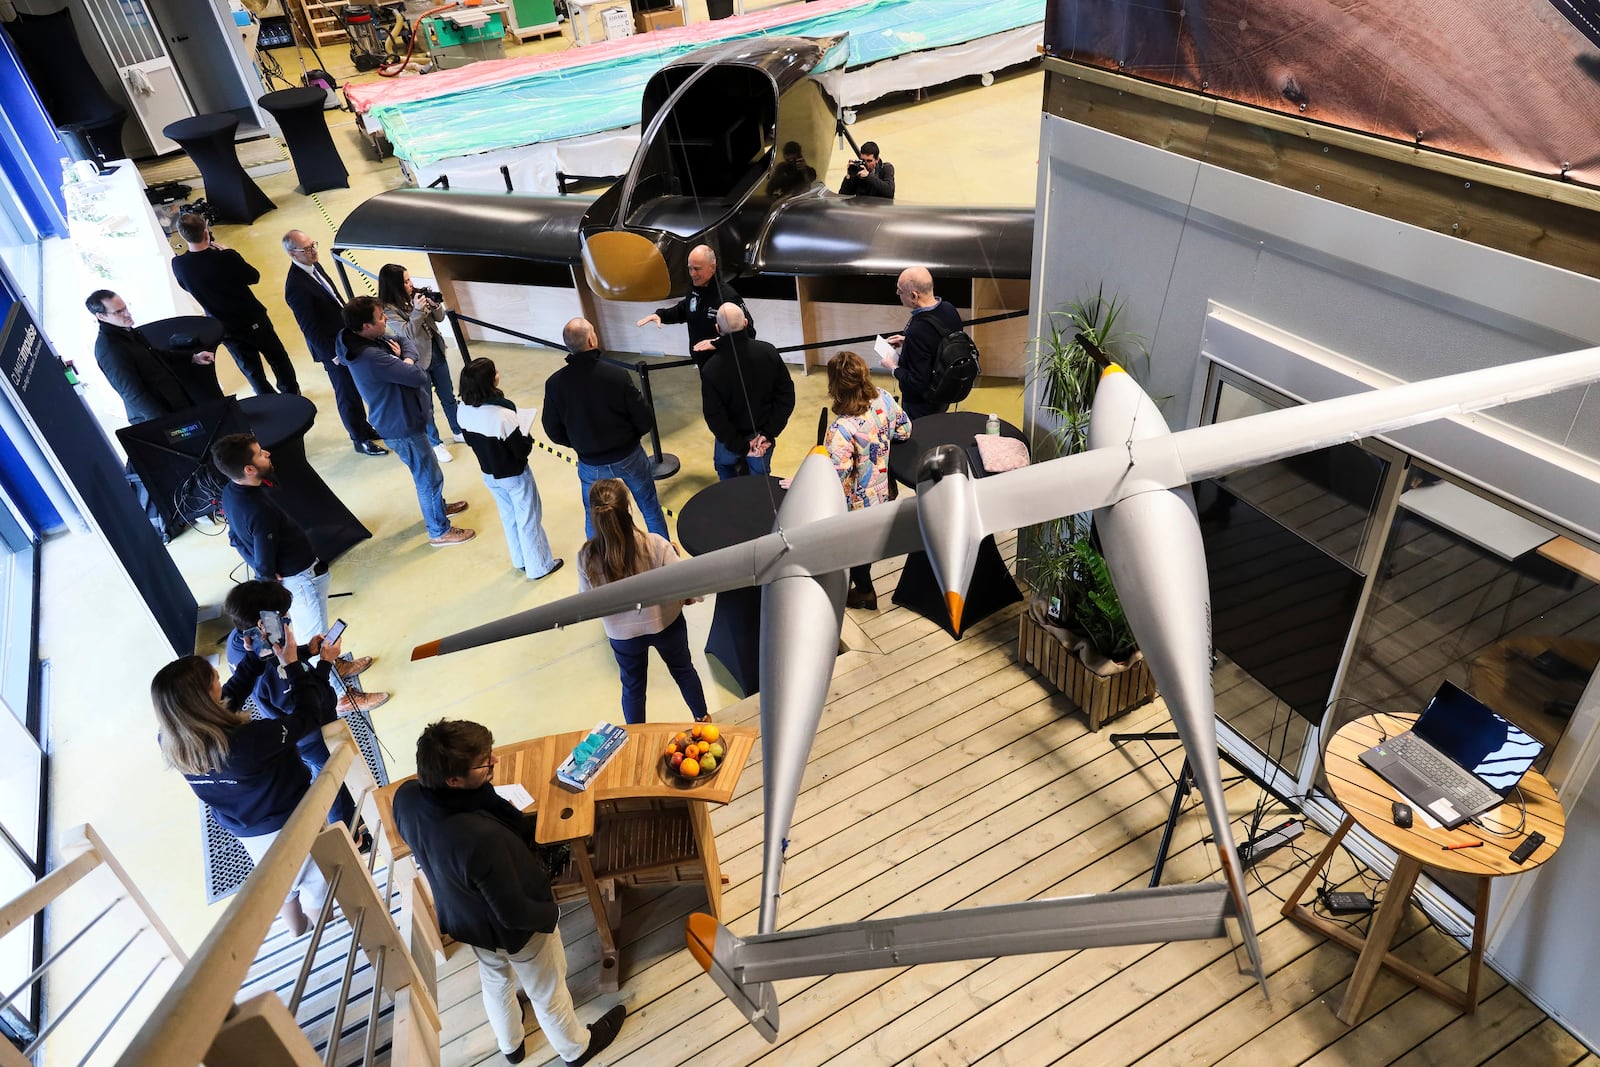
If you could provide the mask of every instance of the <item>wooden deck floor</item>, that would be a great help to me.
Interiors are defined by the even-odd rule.
[[[633,892],[625,900],[623,987],[630,1018],[604,1064],[1065,1064],[1593,1064],[1597,1059],[1514,989],[1486,970],[1481,1010],[1470,1018],[1388,976],[1380,978],[1361,1024],[1347,1029],[1332,1016],[1354,963],[1352,955],[1279,918],[1280,903],[1325,839],[1316,831],[1259,864],[1250,897],[1268,973],[1270,1001],[1243,970],[1237,942],[1211,941],[1054,953],[781,982],[780,1041],[771,1046],[748,1027],[684,950],[684,918],[706,906],[703,893],[680,889]],[[1031,898],[1138,887],[1147,882],[1181,755],[1175,743],[1111,745],[1111,730],[1164,729],[1170,724],[1158,701],[1095,735],[1035,674],[1015,662],[1016,607],[981,622],[959,642],[881,595],[878,614],[853,613],[798,805],[791,838],[780,927],[790,928]],[[713,814],[725,876],[724,920],[737,934],[754,932],[760,868],[762,770],[758,750],[732,803]],[[445,1065],[503,1064],[485,1023],[471,954],[457,946],[439,973]],[[597,940],[585,905],[569,905],[561,923],[581,1017],[595,1018],[619,996],[597,994]],[[1202,811],[1192,805],[1181,821],[1164,879],[1168,884],[1216,878],[1217,864]],[[1462,975],[1465,951],[1413,909],[1396,952],[1434,973]],[[1238,820],[1255,808],[1260,791],[1242,780],[1229,786],[1230,809]],[[534,1027],[527,1063],[558,1062]],[[750,699],[718,718],[756,724],[756,702]],[[1353,887],[1379,888],[1375,879],[1360,882],[1347,859],[1336,865]],[[892,589],[898,568],[879,565],[879,591]]]

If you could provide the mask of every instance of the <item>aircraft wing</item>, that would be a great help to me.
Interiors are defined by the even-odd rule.
[[[625,611],[642,604],[653,604],[763,584],[791,574],[823,574],[921,549],[922,541],[913,497],[801,525],[643,573],[420,645],[413,650],[412,660],[455,652]]]
[[[1600,378],[1600,347],[1387,387],[1149,438],[1132,439],[1123,447],[1092,450],[975,481],[974,489],[984,533],[1018,528],[1109,505],[1141,491],[1175,487],[1271,461],[1447,417],[1466,414],[1584,384]]]
[[[1029,208],[944,207],[900,204],[873,197],[840,197],[829,195],[795,197],[781,203],[748,254],[756,272],[792,275],[896,275],[908,264],[923,264],[935,275],[948,274],[1006,278],[1031,277],[1035,211]]]
[[[593,198],[585,196],[534,196],[412,188],[385,191],[359,204],[339,226],[334,243],[337,248],[377,248],[430,253],[448,253],[563,264],[577,263],[581,258],[580,224]]]

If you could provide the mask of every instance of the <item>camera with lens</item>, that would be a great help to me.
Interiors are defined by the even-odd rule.
[[[847,170],[850,177],[858,178],[866,173],[866,166],[861,159],[851,159],[847,165]]]
[[[437,304],[443,304],[443,299],[442,294],[437,290],[419,286],[413,286],[413,290],[414,294],[421,296]]]

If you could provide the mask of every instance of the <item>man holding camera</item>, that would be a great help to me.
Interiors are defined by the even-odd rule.
[[[256,396],[278,393],[299,394],[296,371],[263,306],[249,288],[260,281],[260,273],[237,252],[214,241],[205,216],[187,211],[178,219],[178,230],[187,245],[187,253],[172,260],[171,269],[179,285],[196,299],[209,316],[218,320],[224,328],[223,341]],[[267,381],[263,365],[263,356],[277,379],[277,390]]]
[[[839,189],[839,194],[876,197],[893,200],[895,196],[895,181],[893,164],[881,159],[877,142],[867,141],[860,148],[860,158],[848,162],[847,175]]]
[[[526,1056],[524,1024],[516,990],[526,992],[540,1027],[556,1054],[573,1067],[586,1064],[613,1042],[621,1028],[627,1010],[619,1003],[586,1028],[579,1022],[566,981],[567,964],[548,870],[534,851],[535,816],[523,814],[494,791],[493,735],[484,725],[464,720],[441,720],[427,726],[416,743],[416,779],[400,785],[393,798],[394,823],[428,879],[434,898],[440,930],[470,947],[478,961],[483,1002],[500,1050],[510,1064],[520,1063]]]
[[[716,318],[718,310],[725,303],[735,303],[745,313],[749,337],[754,337],[753,320],[740,295],[718,277],[716,253],[708,245],[698,245],[688,254],[687,265],[692,287],[690,293],[675,305],[664,307],[638,321],[636,325],[642,327],[648,324],[687,323],[691,357],[702,372],[718,348],[719,340]]]

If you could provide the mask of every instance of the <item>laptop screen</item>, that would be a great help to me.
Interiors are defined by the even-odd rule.
[[[1457,763],[1475,774],[1502,796],[1507,795],[1542,752],[1541,743],[1447,680],[1442,684],[1413,728],[1414,732]]]

